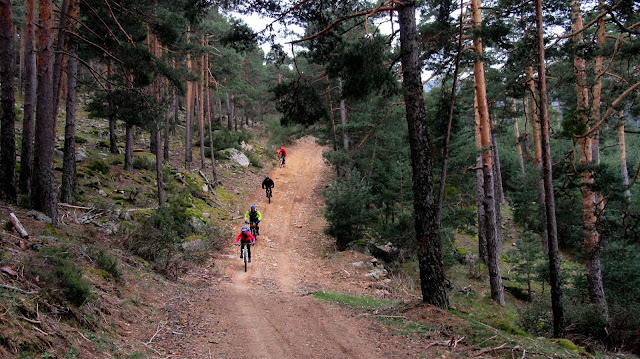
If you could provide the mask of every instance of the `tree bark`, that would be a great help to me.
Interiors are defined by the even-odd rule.
[[[76,153],[75,134],[76,130],[75,121],[76,93],[77,59],[76,57],[78,45],[75,41],[71,40],[69,47],[70,56],[67,62],[67,93],[66,112],[65,135],[63,162],[63,169],[61,191],[61,202],[69,204],[73,204],[73,196],[76,186]],[[75,0],[70,3],[70,14],[77,14]],[[77,32],[77,25],[76,21],[72,19],[70,23],[70,28],[72,32]]]
[[[126,171],[131,172],[133,171],[133,158],[134,136],[134,132],[133,125],[127,123],[125,129],[125,155],[124,166]]]
[[[338,79],[338,84],[340,96],[340,116],[342,128],[343,147],[346,152],[350,151],[349,150],[349,139],[346,127],[347,123],[347,117],[345,101],[343,97],[343,90],[342,79],[340,76]]]
[[[449,308],[448,297],[445,286],[445,280],[438,223],[436,221],[437,204],[433,192],[432,164],[429,139],[426,123],[426,114],[421,77],[421,69],[419,58],[418,40],[415,13],[416,1],[404,1],[399,8],[400,38],[404,96],[413,174],[414,204],[414,215],[416,238],[420,246],[419,259],[420,281],[423,301],[441,308]]]
[[[521,174],[524,176],[526,172],[525,171],[524,158],[520,135],[518,121],[519,123],[519,117],[516,115],[517,107],[515,99],[512,104],[512,109],[514,113],[514,133],[516,141],[516,146]]]
[[[185,154],[185,168],[189,171],[192,160],[192,140],[193,118],[193,112],[192,108],[193,102],[193,90],[191,81],[187,81],[187,90],[185,102],[186,102],[186,125]],[[192,70],[192,65],[191,56],[190,52],[187,52],[187,70],[190,71]],[[189,38],[190,28],[188,25],[186,38],[187,40],[187,44],[189,44]]]
[[[477,35],[474,39],[474,51],[476,54],[476,59],[474,62],[474,80],[480,118],[480,131],[482,146],[483,171],[484,187],[484,209],[486,218],[487,234],[487,245],[488,265],[492,299],[502,306],[505,305],[503,285],[498,254],[498,244],[499,242],[497,229],[498,223],[496,208],[497,199],[495,195],[495,189],[491,137],[491,133],[486,96],[486,86],[484,74],[484,63],[479,59],[482,55],[482,38]],[[471,3],[472,8],[473,28],[479,28],[482,22],[480,9],[481,5],[480,0],[472,0]]]
[[[53,0],[39,0],[38,43],[38,76],[35,133],[34,162],[31,195],[31,202],[34,209],[42,211],[52,219],[52,224],[57,225],[57,210],[58,204],[56,183],[53,171],[53,157],[55,141],[54,100],[53,92],[53,63],[54,59],[53,48]]]
[[[544,251],[548,253],[548,234],[546,225],[543,225],[546,223],[545,194],[542,172],[542,153],[540,123],[538,113],[537,102],[535,96],[536,92],[534,74],[532,65],[527,68],[527,74],[529,94],[531,109],[531,113],[534,148],[534,161],[538,173],[536,173],[536,181],[538,189],[538,195],[541,217],[542,228],[541,229],[541,240]]]
[[[25,43],[25,57],[24,61],[25,73],[25,82],[23,126],[22,141],[20,175],[19,187],[23,193],[29,195],[31,188],[31,179],[33,168],[34,130],[34,114],[36,95],[36,60],[35,37],[36,26],[35,21],[35,0],[26,0]]]
[[[16,162],[15,125],[15,100],[14,71],[15,57],[14,48],[15,36],[11,0],[0,0],[0,117],[0,167],[0,198],[13,203],[17,202],[16,174],[15,176]]]
[[[619,147],[620,169],[621,173],[622,183],[625,189],[624,193],[628,203],[631,199],[631,192],[629,188],[629,178],[627,164],[626,144],[625,139],[625,131],[624,133],[625,126],[624,115],[624,111],[621,110],[619,113],[620,120],[620,124],[618,128],[618,143]]]
[[[198,128],[199,132],[200,154],[201,169],[205,169],[204,132],[204,106],[205,102],[204,101],[205,64],[204,57],[204,51],[200,57],[200,80],[198,84],[198,88],[199,92],[198,97]],[[204,47],[205,42],[204,33],[201,36],[200,46]]]
[[[582,188],[585,210],[585,238],[587,283],[591,302],[595,305],[605,322],[609,322],[609,313],[603,283],[600,256],[602,245],[601,235],[597,228],[597,206],[600,196],[594,192],[590,190],[588,185],[594,182],[595,171],[590,171],[587,173],[583,173],[583,183],[588,184]],[[605,37],[605,22],[603,16],[598,22],[597,36],[598,56],[596,56],[594,69],[595,81],[592,92],[593,100],[591,103],[591,123],[597,123],[600,119],[600,108],[601,102],[602,80],[603,57],[601,51],[604,45]],[[582,154],[581,159],[584,164],[599,164],[599,144],[598,133],[596,130],[593,134],[591,150],[591,160],[589,163],[589,157]],[[602,6],[602,0],[599,5]]]
[[[546,72],[542,9],[542,0],[535,0],[536,24],[536,42],[538,69],[538,87],[540,103],[541,138],[543,179],[545,195],[546,224],[548,233],[549,247],[548,253],[549,261],[552,304],[554,327],[554,337],[560,338],[565,336],[565,330],[562,285],[562,278],[560,258],[559,252],[555,211],[555,202],[553,189],[552,163],[549,137],[550,131],[546,82]]]
[[[227,123],[229,131],[232,131],[233,129],[232,118],[232,110],[230,96],[228,92],[226,94],[226,99],[227,119]]]
[[[116,129],[117,121],[115,116],[113,107],[114,105],[110,99],[108,104],[109,108],[109,135],[110,149],[110,153],[114,154],[118,154],[117,140]],[[107,77],[111,79],[112,71],[111,60],[109,59],[107,63]],[[111,81],[108,81],[107,86],[107,90],[110,94],[112,92],[113,88]]]
[[[483,263],[488,264],[487,243],[487,230],[486,217],[484,205],[485,201],[484,184],[484,180],[481,150],[482,152],[482,145],[480,125],[480,116],[477,103],[477,97],[474,95],[474,109],[475,131],[475,142],[477,151],[478,151],[476,159],[477,206],[478,228],[478,245],[479,257]]]
[[[53,74],[54,118],[54,128],[56,127],[60,100],[62,87],[62,75],[65,57],[64,52],[66,37],[67,19],[70,0],[63,0],[61,5],[58,29],[58,33],[56,42],[54,59]]]

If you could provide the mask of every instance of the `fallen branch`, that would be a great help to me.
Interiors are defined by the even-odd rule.
[[[158,323],[158,326],[156,331],[150,339],[145,343],[142,344],[148,345],[151,344],[155,337],[164,327],[161,320],[161,322]]]
[[[29,235],[20,222],[16,215],[12,212],[9,215],[9,220],[11,224],[16,230],[20,235],[21,238],[25,239],[29,238]]]
[[[77,209],[90,210],[94,208],[81,206],[72,205],[64,203],[58,203],[58,205],[62,207],[69,208]]]
[[[34,325],[32,325],[32,328],[41,333],[44,335],[49,336],[50,334],[45,332],[39,328]]]
[[[82,338],[88,342],[90,342],[92,341],[85,336],[77,329],[74,328],[75,330]]]
[[[199,175],[205,180],[205,183],[209,189],[210,192],[213,193],[214,193],[214,188],[212,184],[209,181],[205,174],[200,170],[198,170]]]
[[[36,291],[26,291],[22,289],[15,287],[3,284],[0,284],[0,287],[11,290],[17,291],[23,294],[38,294],[38,292]]]
[[[24,320],[32,324],[41,324],[41,321],[37,320],[30,319],[23,316],[21,316],[20,319]]]

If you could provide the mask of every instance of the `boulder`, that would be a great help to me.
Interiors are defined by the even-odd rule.
[[[243,141],[241,141],[241,148],[246,151],[253,151],[254,149],[254,147],[252,145],[248,144]]]
[[[28,217],[29,216],[36,219],[36,220],[50,224],[52,223],[52,219],[48,216],[40,212],[34,210],[30,210],[28,213]]]
[[[84,150],[80,149],[76,151],[76,159],[75,157],[76,162],[83,162],[87,160],[88,159],[88,155],[87,154]]]
[[[238,150],[234,148],[230,148],[222,151],[223,156],[227,158],[233,163],[246,168],[250,165],[250,162],[248,158],[245,154]]]
[[[388,273],[388,271],[382,268],[376,268],[370,272],[365,275],[365,279],[366,278],[372,281],[377,281],[384,278]]]

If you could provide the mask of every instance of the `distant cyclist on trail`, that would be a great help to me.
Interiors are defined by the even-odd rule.
[[[273,187],[274,189],[274,183],[272,179],[268,176],[266,176],[262,183],[262,189],[267,189],[265,190],[270,191]]]
[[[281,147],[278,152],[277,155],[278,158],[282,158],[281,159],[283,166],[285,163],[285,159],[287,154],[286,153],[286,149],[285,151],[284,147]]]
[[[248,262],[251,262],[251,245],[255,245],[256,239],[249,231],[249,229],[245,226],[243,226],[240,233],[238,235],[235,240],[235,245],[240,245],[240,258],[242,258],[242,251],[245,245],[247,246],[248,256]]]
[[[259,229],[258,225],[262,219],[262,215],[260,211],[257,210],[255,205],[250,206],[250,210],[246,212],[244,217],[245,223],[246,224],[254,224],[255,222],[256,233],[259,234]]]

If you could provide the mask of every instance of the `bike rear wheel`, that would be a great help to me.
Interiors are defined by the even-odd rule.
[[[248,254],[248,250],[247,248],[248,244],[246,244],[243,249],[242,254],[243,252],[244,270],[246,272],[247,272]]]

